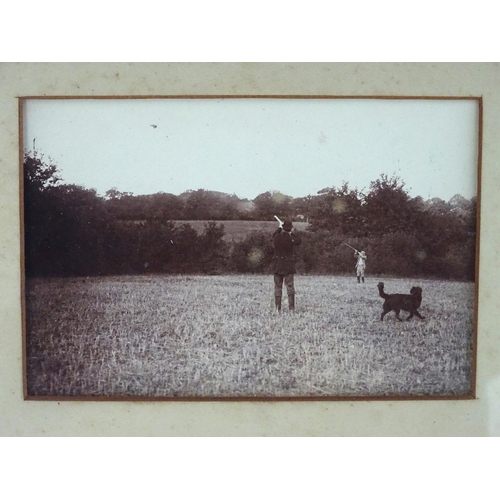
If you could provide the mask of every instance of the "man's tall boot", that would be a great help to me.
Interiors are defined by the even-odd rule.
[[[293,294],[289,295],[288,296],[289,310],[292,311],[296,310],[295,309],[295,295]]]
[[[357,276],[357,282],[360,283],[360,276]]]
[[[280,312],[281,311],[282,297],[280,296],[275,296],[275,307],[278,312]]]
[[[366,278],[362,277],[362,282],[365,283],[365,279]]]

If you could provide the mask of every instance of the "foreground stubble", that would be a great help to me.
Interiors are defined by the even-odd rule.
[[[31,280],[27,284],[27,361],[28,395],[34,396],[259,397],[330,396],[450,396],[471,394],[471,372],[474,284],[468,283],[406,279],[384,279],[390,293],[406,293],[412,285],[421,285],[424,291],[421,311],[427,319],[400,323],[390,314],[380,323],[381,301],[376,286],[378,278],[368,279],[366,285],[358,285],[353,277],[317,276],[296,276],[297,311],[289,314],[285,296],[281,315],[274,311],[272,276],[157,276]]]

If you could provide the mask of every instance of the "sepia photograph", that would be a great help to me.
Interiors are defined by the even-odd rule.
[[[397,97],[166,96],[162,97],[83,98],[27,97],[19,99],[23,288],[23,319],[24,395],[26,399],[157,400],[250,400],[469,399],[475,396],[481,130],[481,97]]]

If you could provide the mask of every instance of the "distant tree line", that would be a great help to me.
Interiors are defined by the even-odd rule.
[[[473,281],[475,270],[476,199],[467,200],[458,194],[447,202],[440,199],[424,200],[420,197],[411,198],[400,178],[383,174],[371,183],[367,193],[352,189],[347,185],[323,189],[313,196],[294,198],[275,192],[262,193],[253,200],[240,199],[236,196],[204,190],[189,191],[178,196],[165,193],[139,196],[110,189],[103,198],[94,190],[62,183],[56,165],[31,152],[24,157],[24,206],[26,275],[31,276],[76,276],[155,273],[269,273],[273,253],[270,233],[252,232],[242,241],[230,244],[224,240],[224,220],[271,220],[274,214],[297,221],[309,221],[309,227],[297,254],[297,270],[302,273],[352,273],[354,268],[353,252],[343,242],[368,253],[368,274],[381,275],[435,277]],[[197,233],[185,220],[206,220],[203,232]]]
[[[271,214],[278,213],[285,213],[299,219],[307,217],[302,213],[304,205],[301,199],[295,199],[276,191],[262,193],[252,200],[241,199],[235,195],[201,189],[187,191],[179,195],[175,195],[161,192],[149,195],[134,195],[128,192],[121,192],[113,188],[106,192],[105,198],[108,211],[115,219],[124,221],[175,220],[212,220],[216,221],[231,220],[263,220]]]

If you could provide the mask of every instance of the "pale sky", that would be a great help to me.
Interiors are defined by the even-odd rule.
[[[277,190],[294,197],[313,195],[325,187],[339,187],[346,180],[352,188],[365,189],[383,173],[398,175],[405,183],[410,195],[449,200],[457,192],[468,198],[476,195],[478,114],[477,100],[301,99],[218,99],[108,99],[30,100],[25,102],[24,123],[24,149],[32,151],[34,138],[36,150],[56,162],[65,182],[95,189],[102,195],[112,187],[138,195],[164,192],[178,195],[186,190],[207,189],[252,199],[262,192]]]

